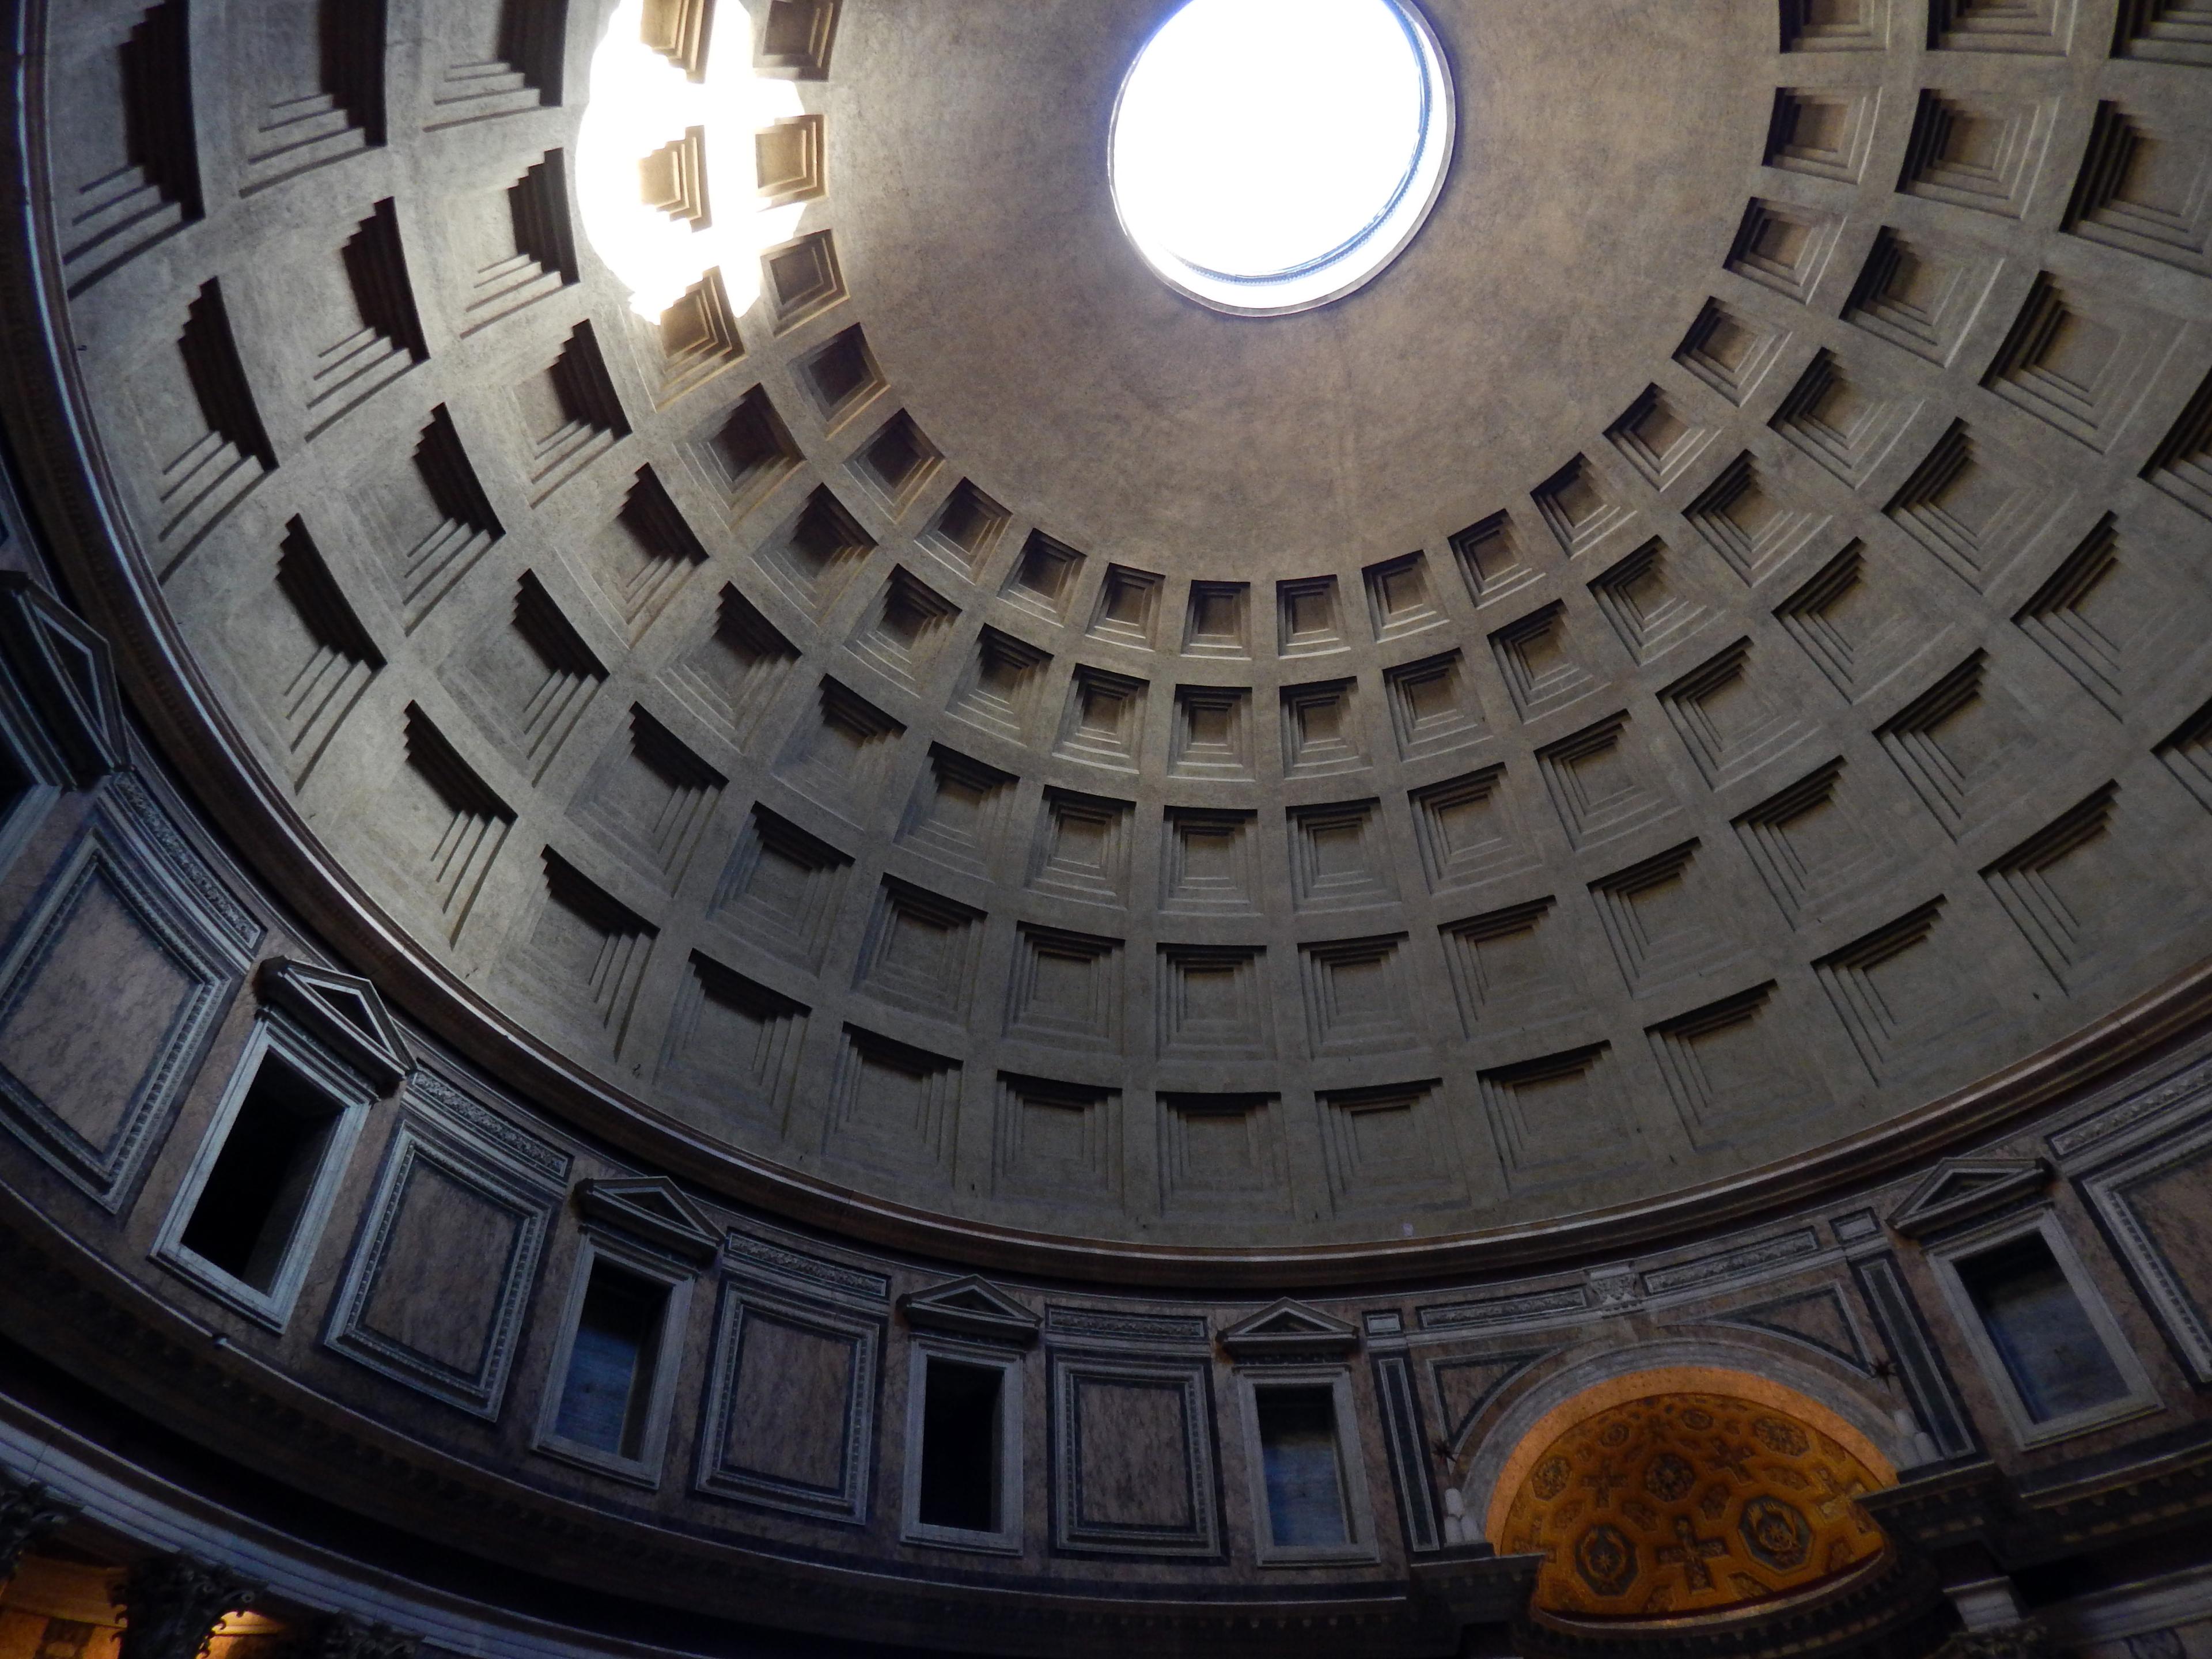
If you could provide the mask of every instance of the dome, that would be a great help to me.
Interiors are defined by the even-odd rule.
[[[1358,1652],[1577,1659],[1996,1659],[1995,1637],[2155,1659],[2202,1649],[2212,1283],[2197,1237],[2212,1194],[2212,45],[2194,0],[27,0],[13,9],[0,465],[0,1252],[1,1489],[46,1659],[193,1659],[198,1638],[593,1659],[625,1651]]]
[[[2023,128],[1986,94],[1905,88],[1921,60],[1807,25],[1782,57],[1770,3],[1629,9],[1602,52],[1571,9],[1442,7],[1430,21],[1461,88],[1459,154],[1420,232],[1357,295],[1284,317],[1227,315],[1163,285],[1122,233],[1104,159],[1117,94],[1162,8],[775,8],[670,44],[664,7],[575,15],[663,77],[622,121],[471,123],[460,80],[434,83],[416,193],[389,173],[410,146],[375,146],[379,196],[268,186],[345,219],[252,231],[252,265],[159,309],[131,261],[81,290],[88,392],[134,497],[165,631],[253,812],[465,1048],[517,1065],[625,1144],[782,1205],[852,1206],[947,1249],[973,1229],[1097,1241],[1103,1261],[1398,1244],[1685,1203],[1737,1205],[1804,1159],[1872,1157],[1994,1074],[2106,1018],[2202,957],[2194,631],[2206,521],[2191,478],[2193,362],[2136,208],[2078,208],[2043,110]],[[647,221],[716,266],[649,295],[623,276]],[[1970,27],[1951,60],[2033,82],[2050,54],[1987,52]],[[607,179],[631,216],[592,239]],[[915,63],[960,64],[952,102]]]

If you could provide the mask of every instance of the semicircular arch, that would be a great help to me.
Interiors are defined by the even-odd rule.
[[[1543,1414],[1507,1455],[1486,1516],[1487,1536],[1500,1554],[1540,1559],[1532,1593],[1533,1611],[1546,1619],[1674,1620],[1738,1613],[1857,1583],[1893,1559],[1883,1530],[1859,1500],[1896,1479],[1893,1465],[1863,1432],[1820,1402],[1758,1375],[1711,1367],[1676,1366],[1625,1374],[1599,1382]]]
[[[1655,1394],[1694,1392],[1729,1395],[1798,1417],[1846,1449],[1886,1485],[1914,1462],[1911,1433],[1894,1420],[1894,1407],[1864,1388],[1808,1362],[1726,1336],[1701,1333],[1631,1348],[1589,1351],[1535,1382],[1503,1413],[1478,1445],[1461,1486],[1468,1517],[1495,1544],[1514,1491],[1546,1447],[1577,1424],[1623,1402]]]

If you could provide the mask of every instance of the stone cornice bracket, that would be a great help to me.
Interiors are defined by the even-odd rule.
[[[1287,1297],[1220,1332],[1218,1340],[1223,1348],[1235,1359],[1287,1361],[1303,1358],[1336,1358],[1355,1351],[1361,1339],[1357,1327]]]
[[[1936,1165],[1887,1221],[1890,1231],[1914,1242],[2031,1202],[2048,1186],[2054,1174],[2051,1165],[2041,1159],[1988,1159],[1950,1158]]]
[[[24,1553],[56,1532],[76,1515],[76,1508],[57,1498],[44,1485],[37,1482],[15,1482],[0,1475],[0,1581],[14,1577]]]
[[[127,763],[128,750],[121,703],[108,642],[103,635],[21,572],[0,571],[0,642],[26,693],[46,722],[52,738],[80,787],[86,787]]]
[[[289,1632],[279,1650],[283,1659],[415,1659],[422,1644],[422,1637],[342,1613],[325,1615]]]
[[[1448,1548],[1436,1555],[1407,1563],[1413,1597],[1429,1610],[1431,1617],[1460,1632],[1462,1652],[1484,1654],[1512,1652],[1509,1632],[1526,1620],[1537,1577],[1547,1559],[1540,1554],[1498,1555],[1488,1543],[1480,1540]]]
[[[902,1297],[897,1304],[910,1326],[1023,1347],[1037,1341],[1042,1321],[1029,1308],[975,1276]]]
[[[258,1593],[255,1587],[226,1571],[184,1553],[142,1559],[130,1569],[122,1585],[118,1604],[125,1609],[125,1623],[121,1634],[119,1659],[197,1659],[226,1615],[252,1605]]]
[[[2046,1628],[2031,1620],[1978,1630],[1963,1631],[1953,1635],[1929,1659],[2051,1659],[2057,1650]]]

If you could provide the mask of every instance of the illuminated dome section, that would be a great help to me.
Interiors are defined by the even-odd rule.
[[[247,157],[156,219],[58,229],[85,388],[118,489],[146,557],[100,569],[149,617],[147,684],[207,676],[163,703],[236,830],[451,1042],[633,1158],[804,1222],[976,1262],[1003,1250],[1083,1279],[1339,1283],[1575,1253],[1775,1212],[1784,1195],[1869,1180],[2082,1069],[2080,1044],[2164,1036],[2212,943],[2201,877],[2212,856],[2212,592],[2203,581],[2207,366],[2160,249],[2133,248],[2191,103],[2111,111],[2083,79],[1997,224],[1946,149],[1899,192],[1882,164],[1950,122],[1918,49],[1865,53],[1850,88],[1776,47],[1774,0],[1668,0],[1608,13],[1604,53],[1576,7],[1430,8],[1444,56],[1480,79],[1480,141],[1413,252],[1364,295],[1268,328],[1164,289],[1109,209],[1105,137],[1139,51],[1216,9],[1164,0],[1054,6],[611,0],[489,76],[504,0],[466,0],[483,33],[425,44],[421,160],[283,176]],[[1278,276],[1426,191],[1398,132],[1291,97],[1368,196],[1331,218],[1246,224],[1250,270]],[[1382,0],[1280,1],[1247,36],[1322,47],[1345,83],[1389,85],[1415,18]],[[36,199],[102,203],[133,132],[112,80],[82,81],[111,114]],[[2034,106],[2046,62],[2017,52],[1977,71]],[[1240,257],[1227,215],[1185,227],[1189,258]],[[1990,142],[1983,92],[1956,91],[1960,151]],[[282,79],[322,73],[302,34]],[[2081,202],[2074,230],[2033,205]]]
[[[1154,33],[1133,62],[1116,106],[1109,162],[1122,228],[1155,272],[1171,286],[1218,310],[1265,316],[1306,309],[1342,296],[1372,279],[1409,242],[1433,205],[1451,152],[1454,122],[1449,81],[1427,23],[1399,0],[1191,0]]]
[[[805,118],[792,82],[757,75],[744,11],[733,9],[723,27],[734,35],[726,45],[705,32],[668,33],[645,0],[619,0],[591,62],[590,90],[579,134],[577,201],[585,230],[597,252],[629,293],[632,310],[654,322],[708,271],[717,271],[729,306],[740,313],[758,296],[760,251],[792,236],[807,198],[820,192],[819,124]]]

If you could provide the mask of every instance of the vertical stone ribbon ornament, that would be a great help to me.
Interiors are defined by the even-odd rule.
[[[75,1516],[75,1509],[56,1498],[44,1485],[35,1482],[19,1483],[0,1478],[0,1580],[13,1578],[24,1553],[53,1534]]]
[[[119,1601],[125,1615],[118,1659],[196,1659],[227,1614],[246,1608],[257,1598],[257,1589],[225,1571],[182,1553],[148,1559],[131,1566],[124,1582]]]

